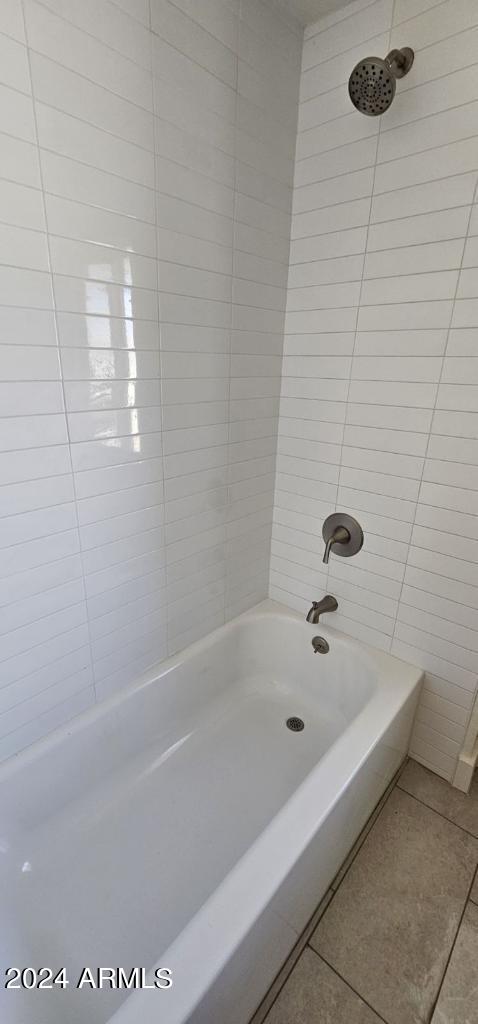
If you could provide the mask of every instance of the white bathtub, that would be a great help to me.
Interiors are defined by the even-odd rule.
[[[268,600],[146,675],[141,682],[5,764],[1,771],[1,967],[66,968],[67,990],[5,991],[0,977],[0,1019],[7,1024],[200,1024],[246,1024],[406,752],[421,678],[420,670],[349,639],[327,627],[308,625],[296,614]],[[168,989],[75,989],[83,967],[171,968],[174,985]],[[330,653],[315,656],[310,640],[318,632],[330,641]],[[284,723],[293,714],[306,721],[302,732],[291,732]]]

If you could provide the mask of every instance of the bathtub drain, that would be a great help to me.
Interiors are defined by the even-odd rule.
[[[286,724],[288,728],[292,731],[297,732],[304,730],[304,721],[300,718],[296,716],[292,716],[287,719]]]

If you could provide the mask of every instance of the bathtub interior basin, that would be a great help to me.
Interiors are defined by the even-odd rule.
[[[254,883],[261,885],[264,906],[269,875],[265,844],[274,822],[283,823],[299,792],[312,781],[320,765],[330,766],[309,823],[299,819],[310,832],[319,825],[355,772],[418,688],[420,672],[322,627],[331,647],[327,657],[314,655],[310,639],[319,630],[272,602],[265,602],[148,674],[137,684],[4,765],[1,771],[1,966],[65,968],[67,990],[1,991],[0,1018],[12,1024],[103,1024],[117,1014],[125,1021],[134,997],[126,989],[75,987],[83,968],[167,966],[169,952],[210,904],[226,891],[227,879],[260,844]],[[194,982],[189,993],[154,992],[155,1006],[163,1023],[186,1021],[208,986]],[[379,786],[383,788],[405,752],[407,736],[401,732]],[[289,842],[283,871],[298,860],[306,842],[298,828],[296,851]],[[334,758],[343,766],[345,749],[357,751],[333,790]],[[305,723],[299,732],[286,726],[291,716]],[[139,1005],[131,1020],[146,1020],[147,1008]]]

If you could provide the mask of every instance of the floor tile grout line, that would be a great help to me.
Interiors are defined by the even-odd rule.
[[[456,931],[443,973],[437,995],[432,1005],[428,1019],[428,1024],[432,1024],[435,1011],[439,1001],[440,996],[455,948],[458,937],[467,908],[470,901],[470,894],[473,888],[475,881],[478,876],[478,864],[473,874],[468,890],[461,915],[460,916]]]
[[[373,1005],[366,1000],[339,972],[324,956],[308,944],[307,948],[309,948],[318,958],[320,960],[327,965],[340,980],[365,1004],[383,1024],[392,1024],[388,1021],[373,1007]]]
[[[444,820],[453,825],[478,842],[478,836],[441,812],[437,810],[426,802],[407,790],[397,781],[396,785],[401,791],[437,815]]]

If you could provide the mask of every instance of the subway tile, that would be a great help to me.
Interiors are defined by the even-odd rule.
[[[18,573],[24,568],[32,567],[35,563],[35,555],[41,555],[41,545],[32,543],[43,538],[53,538],[55,534],[61,533],[65,534],[76,529],[76,521],[74,502],[70,501],[64,504],[37,509],[5,517],[2,522],[2,538],[1,545],[3,549],[12,547],[11,551],[4,552],[3,556],[4,560],[3,569],[7,576],[12,564]],[[49,546],[45,545],[44,557],[48,558],[50,553]],[[13,546],[23,545],[21,549],[13,550]],[[15,564],[15,552],[18,558]]]
[[[45,103],[37,102],[36,107],[37,127],[40,147],[114,174],[121,168],[123,178],[154,189],[154,155],[142,147],[116,136],[105,130],[62,111],[54,109]]]
[[[41,192],[35,188],[31,188],[15,182],[0,180],[0,217],[3,222],[38,231],[45,231],[45,222]]]
[[[408,330],[404,331],[396,330],[373,332],[358,331],[356,335],[354,355],[358,357],[365,356],[381,357],[386,356],[443,356],[447,343],[448,332],[444,329],[440,330],[422,329],[424,330]]]
[[[373,168],[368,168],[315,183],[297,187],[294,191],[293,214],[296,215],[323,207],[370,196],[372,191]]]
[[[478,441],[473,438],[460,438],[432,435],[430,439],[428,454],[431,459],[441,459],[453,462],[468,464],[473,467],[478,463]],[[453,478],[453,468],[450,477]],[[473,470],[471,474],[473,477]]]
[[[102,312],[97,315],[58,311],[56,318],[61,349],[73,347],[137,350],[158,350],[159,336],[158,324],[153,321],[147,321],[132,317],[108,316]],[[109,302],[109,295],[115,296],[117,302],[121,302],[121,295],[125,296],[125,289],[92,289],[95,304],[99,304],[102,296],[105,303]],[[79,303],[79,287],[72,279],[66,280],[70,292]],[[126,288],[126,300],[130,291]]]
[[[372,452],[376,451],[418,456],[424,456],[427,445],[427,438],[425,434],[415,433],[405,430],[398,430],[351,425],[345,427],[343,441],[344,445],[352,446]]]
[[[70,313],[91,313],[99,316],[130,317],[133,321],[146,320],[154,321],[157,315],[157,298],[154,292],[146,289],[115,285],[104,282],[85,282],[80,279],[56,274],[54,282],[55,299],[58,310]],[[127,322],[123,327],[123,331],[132,334],[130,326]],[[106,325],[111,335],[113,331],[108,323]],[[88,330],[91,321],[87,323]]]
[[[122,139],[146,150],[154,151],[153,119],[152,113],[142,109],[128,98],[119,96],[81,74],[61,65],[37,52],[31,51],[30,56],[32,78],[34,93],[38,102],[49,106],[113,134]],[[65,124],[73,124],[68,118]]]
[[[465,235],[469,218],[469,205],[456,206],[442,211],[434,209],[426,213],[414,212],[416,207],[413,197],[404,189],[397,202],[383,203],[381,209],[379,203],[375,208],[375,213],[384,219],[370,225],[367,243],[368,251],[381,253],[392,248],[420,245],[459,239]],[[423,195],[419,196],[419,209],[430,199],[431,186],[427,186]],[[407,207],[412,210],[410,216],[406,215],[401,216],[401,203],[407,208],[406,202],[407,198],[413,199]],[[400,252],[395,259],[400,260]],[[390,260],[394,259],[390,253]],[[389,257],[385,256],[385,262]]]
[[[65,417],[61,414],[46,415],[40,416],[26,416],[4,417],[0,420],[0,451],[27,449],[41,447],[45,445],[54,445],[68,442],[67,426]]]
[[[156,252],[155,233],[153,226],[125,216],[47,194],[46,199],[46,210],[49,230],[54,234],[59,234],[86,241],[109,245],[125,250],[130,250],[146,256],[154,257]]]
[[[400,302],[391,302],[379,305],[364,305],[359,308],[358,323],[359,330],[389,330],[393,329],[408,330],[419,330],[424,328],[439,329],[448,326],[452,315],[453,305],[452,298],[447,300],[439,299],[418,301],[413,299]]]
[[[408,122],[426,118],[428,123],[433,125],[434,115],[472,102],[476,98],[477,72],[476,68],[472,65],[454,71],[434,81],[422,82],[415,87],[406,90],[406,95],[401,93],[393,107],[389,122],[390,128]],[[435,140],[441,145],[448,142],[446,124],[442,123],[442,134]],[[463,128],[463,137],[468,137],[473,134],[465,124]],[[422,150],[426,148],[427,134],[425,125]],[[457,120],[458,126],[460,117],[458,113]]]
[[[389,0],[376,0],[376,2],[366,7],[364,11],[358,13],[305,40],[303,58],[303,70],[310,68],[348,49],[359,41],[368,39],[375,33],[387,30],[390,26],[392,5]]]
[[[63,398],[61,385],[60,381],[38,382],[27,381],[21,382],[0,382],[0,405],[4,416],[55,414],[63,412]]]
[[[1,74],[3,83],[8,86],[21,92],[29,93],[31,88],[27,51],[25,47],[9,36],[2,33],[0,40],[0,59],[2,70]]]
[[[446,0],[437,11],[433,8],[417,15],[409,26],[415,35],[415,45],[417,49],[470,28],[478,23],[476,8],[471,0]]]
[[[0,264],[13,265],[18,268],[48,271],[48,254],[45,235],[43,233],[30,231],[21,228],[0,224]]]
[[[0,131],[26,142],[35,143],[35,127],[32,97],[0,83]]]
[[[87,219],[89,211],[75,205],[80,203],[135,218],[147,222],[154,222],[154,194],[153,190],[98,169],[80,164],[76,161],[50,152],[42,151],[41,160],[44,189],[53,196],[47,199],[47,213],[50,231],[56,233],[55,223],[61,222],[62,230],[57,233],[66,235],[70,234],[69,224],[76,225],[75,210],[81,209],[81,216],[85,217],[86,223],[82,230],[88,231],[88,240],[97,242]],[[97,215],[102,219],[102,214],[97,209]],[[132,245],[124,246],[130,252]]]
[[[461,238],[449,241],[443,241],[421,245],[406,246],[367,254],[364,274],[365,278],[386,278],[393,275],[403,276],[459,268],[461,264],[463,249],[463,242]]]
[[[364,281],[362,291],[362,301],[364,305],[371,305],[381,303],[395,303],[418,302],[442,299],[452,299],[455,295],[458,278],[458,270],[439,273],[425,273],[387,277]]]
[[[466,168],[457,174],[452,173],[446,177],[437,175],[438,180],[427,180],[423,183],[396,185],[390,191],[384,190],[382,194],[374,194],[371,210],[371,223],[375,224],[388,220],[396,220],[413,216],[448,211],[456,207],[463,207],[472,202],[475,188],[475,174],[465,172]],[[429,152],[435,155],[435,166],[437,170],[443,168],[438,158],[439,150]],[[388,174],[391,180],[395,161],[388,168]],[[447,222],[457,223],[449,213]],[[414,160],[418,164],[421,158],[417,156]],[[408,158],[398,163],[408,163]],[[467,210],[465,224],[470,214]],[[428,163],[432,163],[431,156]],[[399,224],[396,231],[400,231]],[[445,147],[449,150],[454,147]],[[440,219],[443,223],[443,214]]]
[[[37,147],[31,143],[2,133],[1,139],[2,153],[2,171],[3,177],[11,182],[16,182],[20,185],[30,186],[34,188],[40,188],[40,174],[38,152]]]
[[[53,272],[64,274],[68,276],[101,281],[131,287],[141,287],[154,290],[157,284],[157,267],[154,259],[126,251],[117,250],[112,247],[75,239],[69,239],[50,234],[49,243],[51,263]]]
[[[462,538],[478,539],[478,525],[473,515],[465,512],[458,514],[454,511],[443,508],[420,504],[417,509],[415,521],[417,527],[430,527],[432,531],[454,532],[459,524],[460,536],[456,535],[453,539],[455,544],[460,543]],[[433,534],[429,534],[429,539],[433,539]]]
[[[45,347],[38,345],[11,345],[5,344],[0,347],[2,370],[2,380],[7,381],[33,381],[37,380],[51,381],[60,380],[60,367],[58,349],[54,347]]]
[[[292,219],[292,240],[310,236],[336,232],[341,230],[359,227],[368,223],[371,202],[367,199],[358,199],[346,202],[321,210],[315,210],[305,213],[295,214]]]
[[[397,405],[387,404],[376,404],[379,392],[375,392],[375,400],[370,404],[362,404],[351,401],[347,405],[346,418],[347,423],[368,427],[377,427],[382,429],[403,430],[403,408]],[[428,435],[431,425],[433,413],[432,409],[407,406],[406,428],[426,435],[426,444],[428,441]]]
[[[477,161],[478,139],[472,138],[450,144],[436,147],[419,154],[409,156],[395,160],[390,163],[378,165],[376,170],[375,187],[378,194],[411,187],[425,182],[446,180],[447,176],[460,175],[475,169]],[[444,195],[447,187],[443,186]]]
[[[414,356],[410,358],[388,355],[382,357],[378,355],[373,356],[354,356],[352,367],[352,379],[372,381],[377,380],[418,383],[422,382],[435,382],[439,380],[442,363],[440,358]]]
[[[98,5],[91,0],[86,0],[80,10],[72,0],[46,0],[45,5],[63,18],[109,45],[114,38],[115,49],[137,63],[148,68],[150,67],[150,41],[148,32],[139,24],[131,21],[121,10],[110,5]]]
[[[389,473],[393,475],[408,477],[417,480],[421,479],[423,466],[423,458],[408,455],[374,450],[370,452],[360,447],[345,446],[342,455],[342,465],[349,468],[371,470],[375,472]]]
[[[62,53],[62,62],[73,71],[83,73],[88,69],[88,77],[100,85],[146,109],[150,109],[152,102],[150,81],[146,70],[142,68],[134,61],[120,54],[118,50],[113,50],[97,38],[73,25],[33,0],[27,0],[25,11],[29,45],[36,51],[49,58],[56,59],[58,52]],[[88,11],[88,5],[83,9]]]
[[[409,565],[430,573],[435,573],[447,579],[450,590],[450,596],[452,600],[463,600],[464,604],[473,602],[474,596],[473,589],[476,585],[476,571],[475,564],[466,560],[451,556],[446,553],[428,550],[420,547],[412,546],[409,553]],[[433,584],[438,587],[440,582],[432,580]],[[452,597],[452,588],[454,593],[462,597]],[[454,580],[458,585],[453,588]],[[464,584],[461,588],[458,584]]]
[[[471,630],[471,634],[476,633],[476,611],[466,606],[440,597],[422,590],[405,585],[402,591],[400,616],[413,625],[413,613],[409,609],[419,609],[433,616],[437,616],[437,620],[446,619],[448,623],[460,625]],[[428,630],[433,632],[435,627]]]
[[[151,11],[152,28],[158,35],[187,56],[191,56],[196,62],[216,74],[218,78],[222,80],[232,87],[236,85],[236,69],[234,56],[231,50],[218,39],[214,38],[205,28],[193,21],[176,6],[164,0],[153,0]]]
[[[25,36],[22,9],[20,0],[6,0],[5,7],[3,14],[3,18],[2,31],[13,38],[21,42],[25,42]]]
[[[295,175],[295,184],[297,189],[329,179],[333,179],[337,175],[348,174],[352,172],[371,167],[375,160],[376,141],[374,137],[341,145],[335,149],[299,160],[296,164]]]
[[[357,487],[341,484],[338,491],[338,499],[341,504],[349,504],[357,509],[379,514],[384,517],[388,517],[394,521],[392,525],[395,529],[395,520],[408,524],[413,522],[416,507],[414,499],[400,498],[379,494],[366,490],[361,490]]]
[[[478,106],[476,101],[466,103],[464,95],[460,92],[462,75],[476,74],[475,69],[471,68],[459,73],[455,85],[455,98],[449,85],[455,76],[447,76],[436,83],[405,93],[403,97],[400,111],[401,115],[397,119],[398,128],[391,124],[390,130],[380,136],[378,158],[380,163],[398,159],[439,146],[461,141],[468,138],[474,134]],[[427,105],[432,108],[438,106],[439,112],[420,117],[420,108]],[[440,87],[446,102],[440,103],[440,97],[433,96],[437,83]],[[471,97],[476,96],[476,91],[471,90]]]
[[[398,406],[407,406],[423,408],[433,408],[436,392],[436,386],[429,383],[401,382],[399,388],[396,382],[380,381],[381,382],[353,380],[350,385],[349,398],[350,403],[360,403],[376,405],[383,405],[394,404]]]
[[[449,411],[441,409],[437,409],[434,414],[433,423],[434,430],[437,434],[476,439],[478,438],[478,410],[475,412],[469,412]]]

